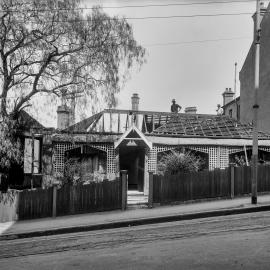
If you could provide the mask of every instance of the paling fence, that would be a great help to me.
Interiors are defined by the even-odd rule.
[[[39,218],[84,213],[120,209],[122,205],[121,202],[122,197],[121,180],[118,178],[112,181],[105,180],[101,182],[95,182],[85,185],[80,185],[72,186],[66,185],[58,189],[57,186],[45,189],[38,188],[38,189],[18,191],[10,191],[7,193],[1,194],[0,211],[0,221],[3,222],[13,220],[19,220]]]
[[[125,210],[127,207],[127,179],[126,172],[123,171],[120,178],[110,181],[106,180],[98,183],[94,182],[86,185],[64,186],[60,188],[54,187],[46,189],[38,189],[18,191],[19,190],[11,190],[6,193],[0,193],[0,222],[56,216],[112,210],[120,209]],[[150,173],[149,180],[149,208],[154,203],[164,203],[181,202],[213,198],[231,198],[244,195],[251,193],[251,167],[231,167],[223,170],[217,169],[210,171],[204,171],[192,173],[180,173],[176,175],[169,175],[161,176]],[[270,192],[270,165],[258,165],[258,192]]]
[[[203,171],[191,173],[180,173],[176,175],[153,175],[153,203],[161,203],[182,202],[192,200],[197,200],[211,198],[225,198],[244,195],[251,193],[251,167],[244,166],[246,167],[231,167],[224,169],[216,169],[212,171]],[[258,165],[258,192],[270,192],[270,166],[266,165]]]
[[[17,193],[18,195],[18,199],[17,203],[18,203],[17,211],[18,219],[22,220],[23,219],[41,218],[46,217],[52,216],[53,193],[53,188],[44,189],[38,188],[39,189],[31,190],[24,190]]]
[[[120,180],[119,179],[112,181],[104,181],[97,183],[92,183],[85,185],[69,186],[65,186],[57,191],[56,210],[57,215],[65,215],[77,213],[82,213],[102,211],[112,210],[121,208],[121,191]]]

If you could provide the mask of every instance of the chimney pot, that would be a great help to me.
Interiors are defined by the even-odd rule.
[[[235,97],[235,93],[233,92],[232,92],[231,88],[226,88],[225,92],[223,92],[223,106],[232,101]]]
[[[197,107],[193,106],[194,107],[186,107],[185,109],[185,113],[188,114],[196,114],[197,112]]]
[[[132,106],[132,110],[137,111],[139,110],[139,99],[140,99],[138,94],[136,93],[135,92],[131,98]]]
[[[260,5],[260,10],[259,23],[260,25],[264,16],[267,12],[267,7],[264,6],[264,2],[261,2]],[[254,22],[254,34],[253,34],[254,36],[252,37],[256,37],[257,33],[256,26],[257,23],[256,18],[257,20],[256,12],[255,12],[252,17]]]

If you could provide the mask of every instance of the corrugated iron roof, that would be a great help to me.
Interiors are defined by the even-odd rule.
[[[171,117],[171,118],[168,122],[154,130],[151,134],[162,135],[173,135],[183,137],[209,137],[220,138],[218,137],[227,138],[252,138],[252,126],[242,124],[231,118],[227,116],[207,115],[199,115],[179,114]],[[270,139],[270,134],[263,132],[259,132],[259,139]]]

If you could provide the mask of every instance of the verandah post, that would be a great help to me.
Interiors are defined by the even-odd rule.
[[[122,206],[121,208],[123,211],[126,210],[127,206],[127,170],[121,170],[121,178],[122,194]]]
[[[230,196],[232,200],[234,197],[234,185],[235,175],[234,164],[230,164],[230,182],[231,186],[230,191]]]
[[[149,188],[148,203],[148,208],[153,208],[153,171],[149,171]]]
[[[56,217],[56,210],[57,194],[57,184],[59,183],[54,183],[53,186],[53,204],[51,205],[53,205],[52,209],[53,207],[52,212],[52,217]]]

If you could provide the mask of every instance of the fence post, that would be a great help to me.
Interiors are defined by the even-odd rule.
[[[126,210],[127,206],[127,170],[121,170],[121,177],[122,193],[122,210]]]
[[[230,164],[230,177],[231,187],[230,194],[231,192],[230,196],[232,200],[234,197],[234,183],[235,177],[234,164]]]
[[[56,210],[57,194],[57,183],[53,183],[53,206],[52,213],[52,217],[56,217]]]
[[[149,187],[148,202],[148,208],[153,208],[153,171],[149,171]]]

